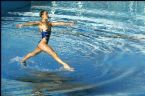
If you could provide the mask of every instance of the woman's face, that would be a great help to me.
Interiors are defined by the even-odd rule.
[[[43,19],[48,19],[48,12],[46,11],[45,10],[42,16]]]

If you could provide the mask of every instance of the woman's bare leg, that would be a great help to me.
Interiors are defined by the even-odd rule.
[[[72,71],[75,69],[72,68],[66,63],[61,60],[52,48],[45,43],[41,42],[43,43],[41,43],[37,46],[42,49],[41,50],[45,51],[47,53],[53,57],[57,62],[63,65],[65,69]]]
[[[26,61],[28,59],[36,55],[42,51],[38,46],[35,50],[27,54],[21,61],[22,63]]]

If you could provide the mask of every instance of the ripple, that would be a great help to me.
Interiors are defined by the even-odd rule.
[[[145,87],[144,78],[145,56],[145,45],[144,22],[143,13],[139,13],[134,16],[130,15],[133,13],[124,12],[120,11],[113,11],[98,9],[84,8],[81,4],[84,2],[77,2],[80,9],[68,7],[67,9],[63,6],[59,6],[53,2],[54,7],[49,7],[44,5],[40,6],[31,6],[31,12],[9,12],[13,17],[2,17],[2,57],[3,77],[2,82],[3,86],[2,90],[4,94],[12,94],[16,96],[21,95],[34,95],[39,94],[44,95],[48,95],[56,93],[60,94],[64,94],[72,96],[81,96],[91,94],[91,96],[101,95],[116,94],[114,95],[127,94],[143,94]],[[40,34],[36,28],[30,27],[19,29],[15,28],[14,26],[19,23],[30,21],[39,20],[38,15],[38,11],[42,9],[50,10],[50,21],[68,21],[72,20],[75,21],[75,25],[71,27],[53,27],[51,36],[49,44],[63,60],[67,62],[77,70],[74,72],[67,72],[63,71],[59,65],[51,58],[46,54],[43,53],[27,61],[29,62],[28,68],[24,69],[20,67],[17,63],[21,59],[23,55],[31,51],[37,46],[38,42],[41,38]],[[129,6],[133,6],[134,2]],[[131,8],[130,11],[134,11]],[[27,39],[30,42],[26,42]]]

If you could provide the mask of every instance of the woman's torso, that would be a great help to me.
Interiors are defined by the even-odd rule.
[[[48,43],[50,37],[51,31],[51,24],[49,22],[45,22],[44,24],[44,22],[40,22],[39,27],[39,29],[41,33],[42,37],[42,42],[44,37],[45,38],[44,41],[46,43]]]
[[[45,31],[50,32],[51,30],[51,24],[49,22],[45,22],[44,24],[44,22],[40,22],[39,27],[40,32],[44,32]]]

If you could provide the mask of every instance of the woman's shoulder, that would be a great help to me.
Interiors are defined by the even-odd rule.
[[[51,26],[52,24],[52,22],[48,22],[48,25]]]

